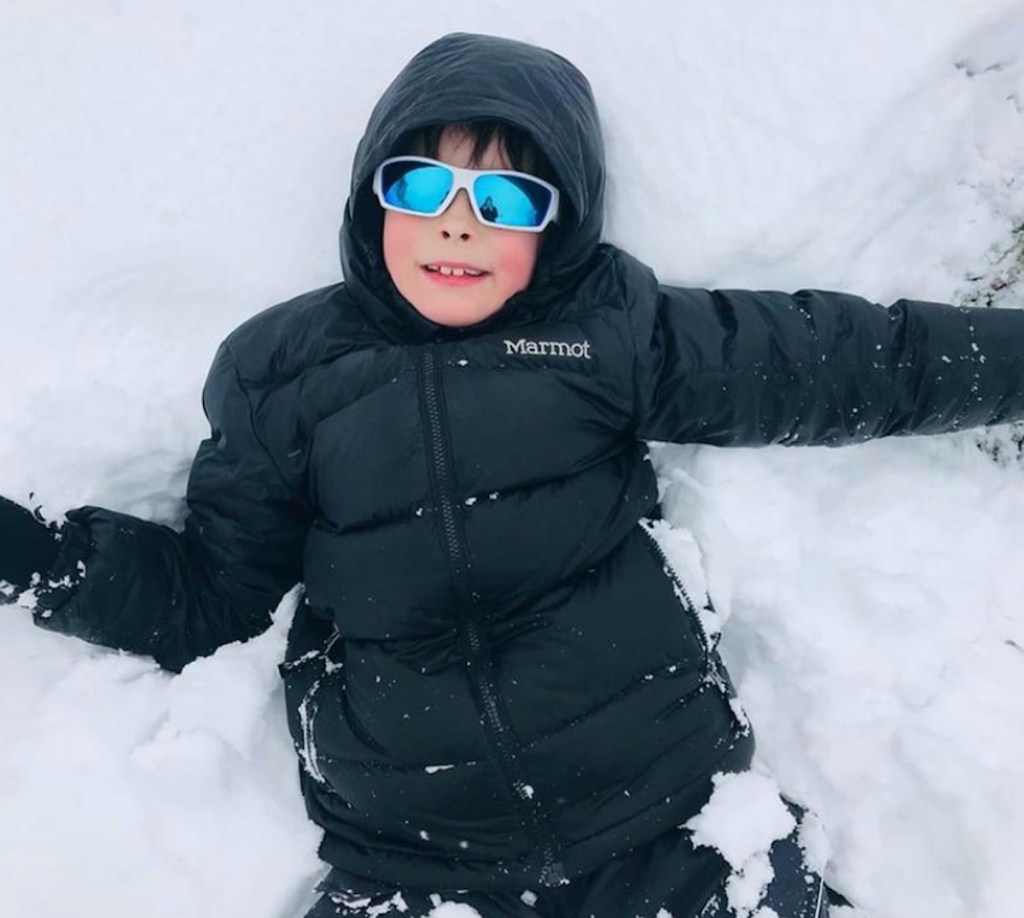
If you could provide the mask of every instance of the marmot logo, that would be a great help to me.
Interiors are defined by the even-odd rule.
[[[504,340],[506,347],[506,354],[573,357],[591,359],[589,341],[574,343],[554,341],[532,341],[522,338],[517,341]]]

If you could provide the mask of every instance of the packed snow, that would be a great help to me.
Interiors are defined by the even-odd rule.
[[[653,266],[663,281],[703,286],[845,289],[884,303],[903,297],[1020,307],[1024,298],[1024,10],[1015,0],[947,0],[660,2],[654,0],[400,4],[254,1],[242,7],[183,1],[82,0],[74,4],[7,4],[1,11],[0,259],[5,295],[0,390],[0,493],[56,516],[89,502],[178,526],[188,465],[206,429],[198,395],[217,342],[252,312],[340,277],[335,244],[352,156],[373,102],[416,50],[448,30],[483,31],[537,42],[565,54],[590,76],[604,118],[610,175],[607,238]],[[828,878],[872,918],[1003,918],[1019,906],[1024,824],[1024,470],[1017,458],[1018,429],[823,448],[724,449],[654,445],[672,532],[660,533],[692,588],[714,597],[722,649],[760,742],[755,773],[814,810],[827,834],[806,843],[829,861]],[[323,868],[315,854],[319,834],[305,818],[276,670],[297,592],[290,593],[267,633],[168,676],[149,662],[35,629],[25,608],[0,606],[0,914],[93,918],[289,918],[300,915]],[[743,839],[743,814],[704,814],[709,839]],[[435,918],[469,915],[467,907],[437,900]],[[782,830],[749,817],[750,837]]]

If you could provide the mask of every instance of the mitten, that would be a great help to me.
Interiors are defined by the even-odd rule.
[[[30,586],[33,574],[45,574],[56,559],[59,545],[53,528],[28,509],[0,496],[0,579],[24,590]]]

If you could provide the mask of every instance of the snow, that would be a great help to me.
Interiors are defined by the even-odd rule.
[[[239,8],[191,1],[84,0],[75,4],[8,4],[1,12],[0,261],[5,297],[0,388],[0,493],[28,504],[30,491],[49,517],[88,502],[177,525],[189,462],[206,429],[198,394],[216,344],[245,317],[269,304],[338,279],[336,239],[352,155],[373,102],[410,55],[445,30],[485,31],[533,40],[566,54],[590,76],[604,118],[610,179],[607,235],[672,282],[707,286],[846,289],[883,302],[903,297],[1019,306],[1024,180],[1024,10],[1012,0],[877,0],[873,3],[737,0],[733,4],[519,0],[467,6],[448,0],[382,12],[378,3],[312,0],[299,9],[263,0]],[[1024,610],[1024,488],[1011,429],[845,447],[736,450],[661,445],[651,450],[665,490],[670,562],[713,597],[723,652],[760,742],[756,770],[818,813],[829,840],[808,831],[807,850],[833,852],[828,877],[874,918],[1001,918],[1020,897],[1019,863],[1024,855]],[[276,673],[292,596],[268,633],[169,676],[150,663],[37,630],[24,609],[0,607],[0,909],[2,914],[280,918],[299,914],[323,868],[314,854],[319,835],[305,819]],[[438,899],[435,918],[476,913]]]
[[[1016,886],[1014,871],[1022,854],[1022,736],[1019,698],[1024,677],[1024,621],[1019,600],[1024,588],[1024,496],[1019,467],[1000,468],[976,449],[969,433],[951,437],[870,443],[841,450],[694,451],[670,446],[663,461],[685,462],[718,497],[718,509],[733,526],[728,562],[735,567],[733,615],[724,631],[722,649],[759,739],[760,754],[789,796],[813,804],[827,827],[835,851],[834,880],[877,914],[994,915]]]
[[[408,913],[409,909],[401,892],[395,892],[392,896],[375,904],[370,896],[346,893],[331,893],[330,897],[333,904],[350,909],[361,909],[366,918],[383,918],[381,916]],[[433,909],[431,914],[436,913]]]
[[[484,918],[477,910],[467,904],[448,901],[443,901],[441,897],[437,895],[431,896],[434,906],[425,918]]]
[[[756,909],[760,914],[768,908],[758,908],[775,873],[769,860],[769,850],[774,842],[784,838],[797,828],[796,820],[786,807],[774,778],[752,771],[744,773],[715,775],[713,793],[701,811],[684,825],[691,830],[694,845],[714,848],[726,859],[732,871],[726,886],[727,902],[738,918],[748,918]]]
[[[696,845],[712,847],[719,851],[733,869],[741,869],[755,856],[768,851],[772,843],[789,835],[796,827],[796,821],[783,802],[776,783],[771,777],[751,772],[714,775],[714,792],[701,811],[686,823]]]

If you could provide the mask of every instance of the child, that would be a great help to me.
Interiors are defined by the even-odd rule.
[[[695,607],[649,532],[659,502],[644,440],[719,444],[840,444],[893,434],[933,433],[1024,417],[1024,314],[901,301],[888,309],[839,293],[712,292],[661,285],[648,268],[601,239],[605,174],[598,118],[588,82],[568,61],[544,49],[496,37],[452,33],[430,44],[409,63],[377,103],[356,154],[341,236],[344,281],[264,311],[233,332],[217,352],[202,395],[212,435],[200,445],[188,483],[188,516],[183,533],[92,506],[70,511],[58,544],[26,510],[1,504],[0,575],[25,588],[32,571],[45,570],[35,618],[45,627],[153,657],[173,672],[224,644],[260,633],[281,595],[300,579],[306,587],[281,668],[308,814],[325,832],[320,854],[333,867],[309,916],[426,915],[442,901],[466,902],[485,917],[727,916],[729,866],[714,849],[694,845],[685,824],[708,800],[714,774],[748,769],[754,742]],[[783,918],[825,915],[821,879],[803,863],[795,829],[769,851],[774,874],[761,903]]]

